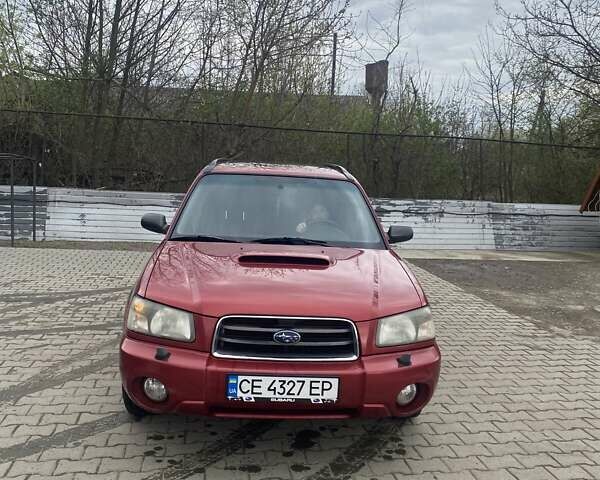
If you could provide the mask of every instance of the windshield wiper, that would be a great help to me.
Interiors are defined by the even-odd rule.
[[[299,237],[272,237],[268,238],[261,238],[250,241],[253,243],[272,244],[301,245],[313,245],[326,246],[330,244],[325,241],[315,240]]]
[[[237,240],[224,238],[215,236],[203,235],[179,235],[177,236],[173,236],[168,240],[179,241],[186,241],[209,242],[216,242],[237,243],[241,243]]]

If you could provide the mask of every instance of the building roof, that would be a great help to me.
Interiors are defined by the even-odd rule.
[[[600,168],[597,174],[592,182],[591,182],[582,202],[580,209],[580,212],[589,211],[600,211]]]
[[[288,165],[264,163],[244,162],[236,162],[226,161],[217,164],[213,167],[212,172],[217,173],[257,174],[266,175],[292,176],[347,180],[347,176],[341,171],[333,167],[323,166],[295,165]]]

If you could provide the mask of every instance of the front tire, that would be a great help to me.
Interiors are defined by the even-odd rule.
[[[140,419],[150,414],[150,413],[137,405],[133,401],[122,386],[122,397],[123,403],[127,412],[138,419]]]

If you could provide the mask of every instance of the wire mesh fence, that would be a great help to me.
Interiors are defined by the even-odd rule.
[[[506,202],[577,203],[598,166],[598,148],[580,146],[500,141],[492,139],[417,135],[376,134],[191,121],[183,120],[0,110],[0,151],[22,154],[43,160],[39,183],[49,186],[183,192],[198,171],[214,158],[228,156],[250,161],[316,165],[338,163],[349,169],[363,184],[372,197],[487,200]],[[7,183],[7,170],[0,164],[0,183]],[[23,171],[21,179],[16,171],[16,182],[26,182],[30,172]]]

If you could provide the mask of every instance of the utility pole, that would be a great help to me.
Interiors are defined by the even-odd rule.
[[[333,33],[333,47],[332,70],[331,81],[330,96],[334,96],[335,92],[336,72],[336,65],[337,49],[337,45],[338,37],[337,33]]]

